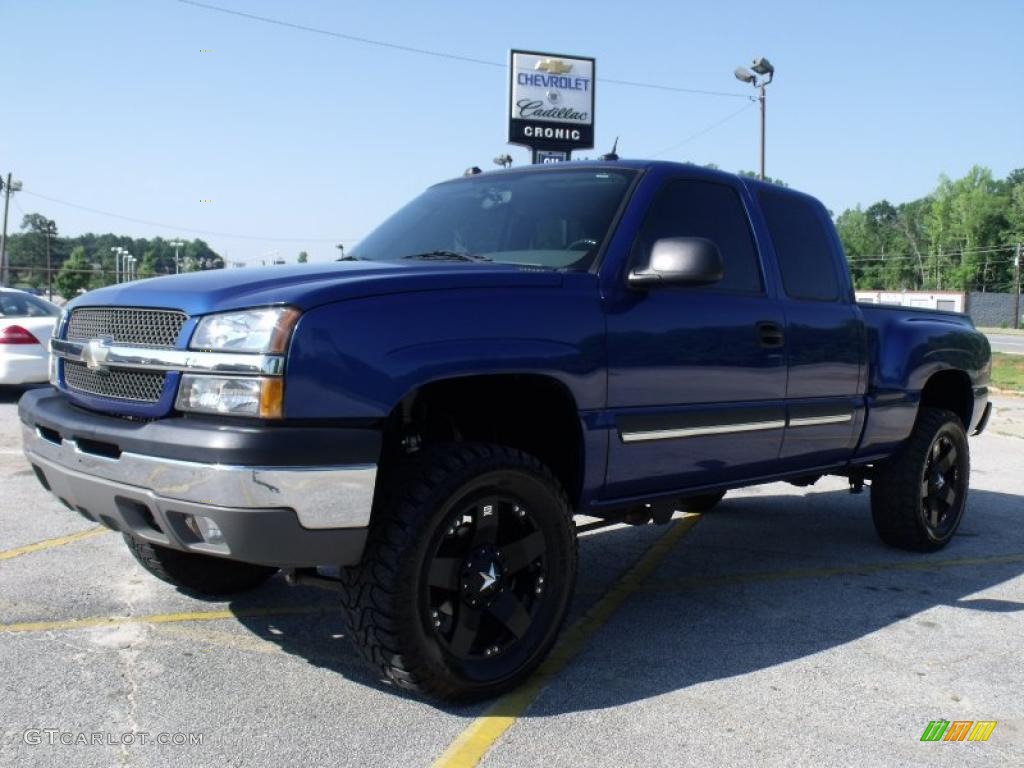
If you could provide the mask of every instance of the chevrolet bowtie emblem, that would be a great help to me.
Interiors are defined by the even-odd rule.
[[[537,62],[535,65],[536,70],[544,71],[554,75],[561,75],[572,71],[573,65],[569,64],[562,60],[553,58],[546,58]]]
[[[81,359],[88,369],[92,371],[101,372],[106,370],[106,362],[108,358],[112,340],[108,339],[91,339],[85,345],[82,350]]]

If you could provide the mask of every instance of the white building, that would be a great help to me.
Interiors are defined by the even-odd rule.
[[[856,291],[856,300],[861,303],[882,304],[910,307],[916,307],[961,312],[966,312],[966,297],[964,293],[937,291],[933,292],[923,291]]]

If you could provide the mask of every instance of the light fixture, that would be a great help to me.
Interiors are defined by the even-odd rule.
[[[737,67],[734,72],[734,75],[739,81],[747,83],[754,84],[756,80],[755,74],[749,70],[743,67]]]

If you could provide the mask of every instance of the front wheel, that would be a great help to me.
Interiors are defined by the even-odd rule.
[[[871,485],[871,504],[873,521],[880,538],[889,545],[904,549],[925,552],[935,551],[945,546],[954,535],[963,517],[968,489],[970,468],[968,442],[961,420],[951,411],[935,408],[924,408],[920,413],[911,435],[890,459],[878,468]]]
[[[392,682],[442,700],[467,700],[492,696],[514,687],[539,665],[552,646],[566,614],[575,582],[577,552],[570,507],[558,480],[535,457],[507,447],[483,444],[452,444],[423,450],[389,473],[376,504],[370,538],[361,563],[342,572],[344,588],[343,611],[350,634],[365,658]]]

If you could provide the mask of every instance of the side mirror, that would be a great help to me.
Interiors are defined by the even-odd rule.
[[[723,263],[719,249],[711,240],[695,237],[660,238],[653,244],[648,265],[644,268],[631,270],[628,279],[629,286],[645,288],[657,285],[706,285],[720,281],[723,276]]]

